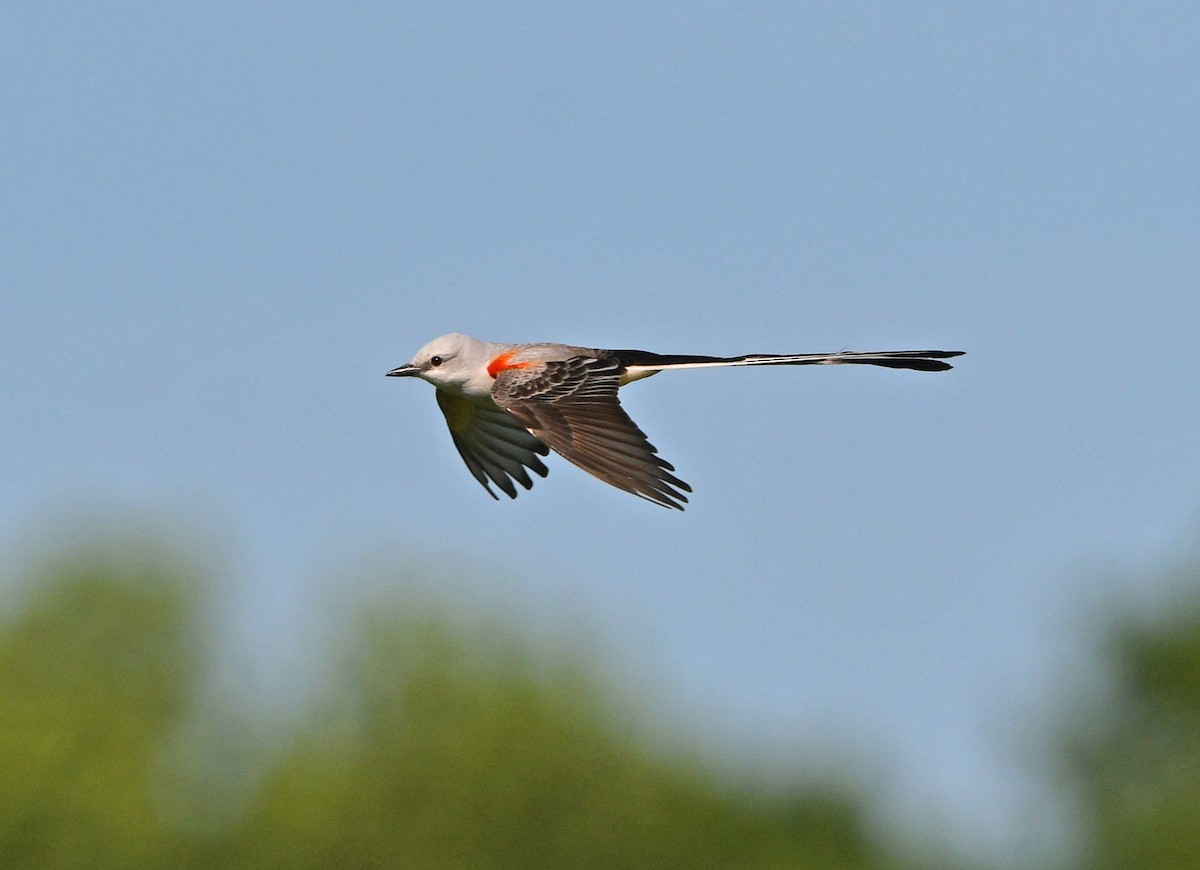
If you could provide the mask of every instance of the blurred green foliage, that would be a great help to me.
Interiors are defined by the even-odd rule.
[[[1106,649],[1111,683],[1107,693],[1075,719],[1066,743],[1065,767],[1086,824],[1090,843],[1082,866],[1096,870],[1193,870],[1200,867],[1200,597],[1200,569],[1198,565],[1182,601],[1153,619],[1126,619],[1112,632]]]
[[[179,563],[110,549],[58,564],[19,585],[28,592],[0,624],[0,867],[475,868],[922,868],[934,864],[911,853],[917,838],[868,834],[865,804],[850,787],[798,783],[789,793],[729,782],[704,758],[651,748],[614,689],[603,687],[577,655],[536,653],[510,630],[467,630],[436,614],[375,608],[346,639],[325,696],[304,710],[275,745],[254,740],[230,712],[198,705],[207,653],[199,621],[202,585]],[[1074,720],[1059,758],[1086,828],[1086,846],[1072,863],[1083,870],[1200,868],[1200,601],[1152,621],[1127,622],[1111,636],[1111,688]]]
[[[195,590],[178,566],[107,556],[61,565],[29,587],[36,591],[0,626],[0,867],[130,867],[703,868],[880,868],[897,866],[865,835],[862,808],[842,790],[824,786],[786,796],[730,786],[700,761],[668,758],[650,749],[595,680],[568,655],[559,664],[528,651],[512,634],[472,635],[443,619],[376,612],[349,641],[327,698],[310,710],[283,750],[258,759],[255,787],[221,794],[219,775],[205,783],[205,759],[191,761],[193,795],[180,799],[189,775],[173,762],[193,707],[204,651],[195,646]],[[200,727],[237,735],[238,729],[210,721]]]
[[[156,835],[158,822],[148,785],[164,736],[185,710],[195,668],[185,642],[188,598],[175,573],[131,565],[78,564],[63,566],[0,632],[0,867],[147,866],[164,862],[164,839]]]

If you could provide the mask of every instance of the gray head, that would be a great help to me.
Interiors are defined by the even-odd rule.
[[[435,385],[453,389],[461,386],[486,365],[490,344],[462,334],[452,333],[435,339],[424,346],[415,354],[411,362],[387,372],[387,376],[394,377],[417,376]]]

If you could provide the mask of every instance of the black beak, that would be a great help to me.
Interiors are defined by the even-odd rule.
[[[389,377],[397,377],[414,376],[419,374],[419,369],[415,366],[411,364],[407,364],[391,370],[385,374]]]

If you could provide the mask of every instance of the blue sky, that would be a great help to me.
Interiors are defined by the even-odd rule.
[[[1200,323],[1200,13],[1193,4],[472,4],[61,4],[0,10],[0,216],[1,366],[0,535],[12,543],[71,511],[181,517],[202,527],[230,566],[231,643],[264,673],[299,672],[324,602],[354,594],[354,567],[378,558],[417,566],[451,600],[492,598],[545,623],[586,624],[610,645],[620,676],[670,699],[664,717],[721,742],[734,757],[819,760],[828,752],[865,753],[885,772],[884,811],[946,822],[969,838],[1001,840],[1047,799],[1022,769],[1022,732],[1074,677],[1083,619],[1110,596],[1137,596],[1153,568],[1192,545],[1200,493],[1197,327]],[[695,354],[943,347],[970,353],[947,375],[847,369],[693,371],[661,376],[623,392],[626,407],[696,492],[687,514],[670,513],[606,487],[563,462],[517,502],[492,503],[460,464],[426,385],[383,378],[430,338],[452,330],[500,341],[549,340]]]

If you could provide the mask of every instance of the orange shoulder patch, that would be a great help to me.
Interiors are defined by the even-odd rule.
[[[510,352],[500,354],[496,357],[488,364],[487,369],[488,374],[494,379],[503,371],[514,368],[525,368],[534,364],[530,362],[511,362],[513,354]]]

